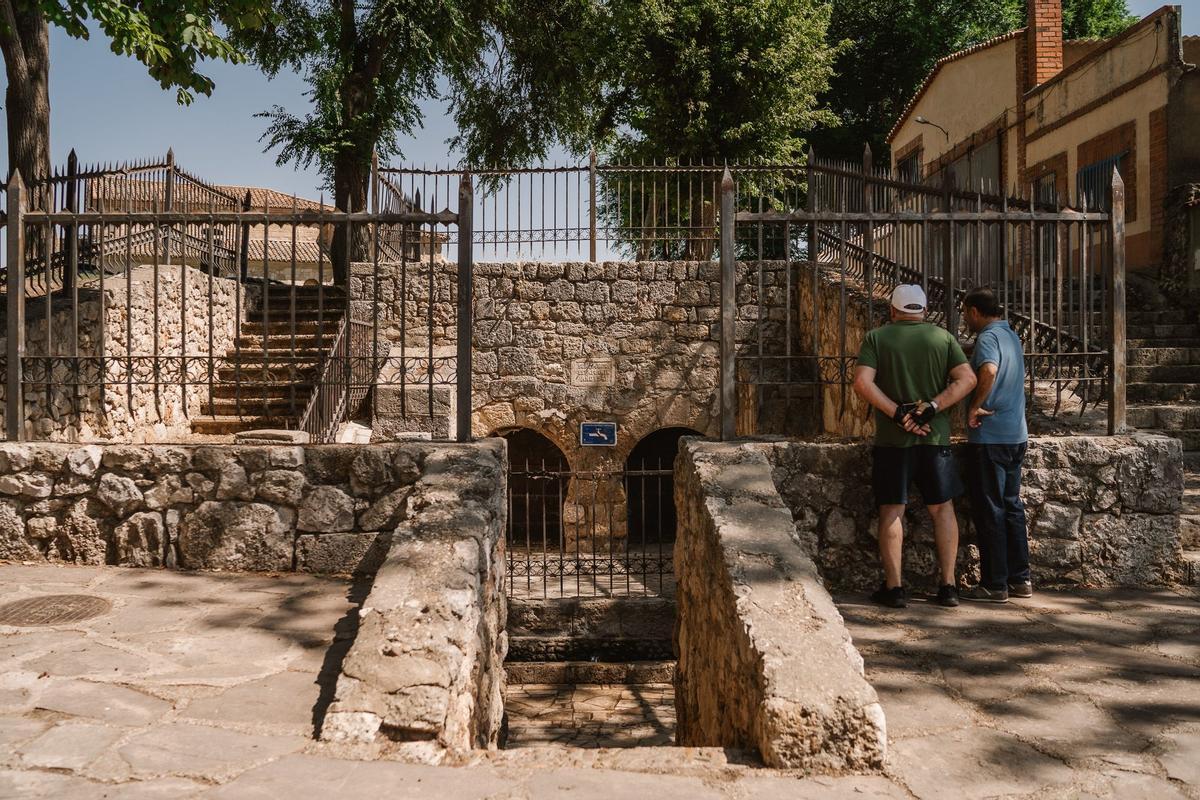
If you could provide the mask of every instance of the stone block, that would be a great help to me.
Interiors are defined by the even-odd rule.
[[[96,494],[97,498],[117,516],[124,516],[140,507],[143,502],[143,494],[131,478],[110,473],[106,473],[100,479]]]
[[[178,548],[181,567],[192,569],[221,569],[255,571],[286,570],[292,568],[293,552],[292,516],[265,504],[230,501],[204,501],[199,507],[183,516],[180,525]]]
[[[167,536],[162,514],[155,512],[140,512],[134,514],[114,528],[114,542],[116,550],[117,564],[124,566],[153,567],[163,566],[167,545]]]
[[[378,570],[386,557],[392,537],[387,531],[366,533],[302,534],[296,538],[296,567],[298,571],[322,574],[373,574]]]
[[[300,504],[296,528],[301,531],[328,533],[354,530],[354,500],[343,491],[333,486],[315,486],[308,490]]]
[[[256,498],[267,502],[290,506],[297,506],[301,501],[306,483],[304,475],[297,471],[290,469],[270,469],[252,474],[250,481],[253,485],[253,493]]]

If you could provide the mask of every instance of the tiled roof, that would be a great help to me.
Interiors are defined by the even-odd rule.
[[[293,204],[293,196],[270,188],[229,185],[217,185],[218,189],[239,198],[244,198],[248,189],[251,196],[251,210],[261,210],[265,204],[267,208],[285,211],[291,211]],[[320,210],[322,206],[320,202],[302,198],[295,198],[296,210]],[[323,208],[327,210],[333,210],[333,204],[327,200]]]
[[[290,263],[292,256],[292,243],[290,239],[267,239],[266,244],[267,260],[273,262]],[[315,264],[321,256],[321,249],[317,241],[297,240],[296,245],[296,263]],[[251,236],[247,243],[247,258],[251,271],[256,262],[262,264],[264,251],[264,240]],[[328,265],[328,254],[323,257]]]
[[[900,128],[909,117],[919,101],[944,65],[964,58],[1007,41],[1020,37],[1025,33],[1025,29],[1021,28],[985,41],[956,52],[939,59],[924,80],[918,90],[909,102],[886,137],[890,144]]]
[[[161,204],[165,197],[165,183],[161,177],[147,178],[136,175],[123,175],[117,174],[89,179],[87,189],[89,198],[100,198],[108,200],[129,201],[135,204],[157,201]],[[211,185],[216,191],[241,201],[249,189],[252,210],[262,210],[265,202],[270,210],[289,212],[293,206],[293,196],[269,188],[228,185]],[[207,203],[207,199],[214,196],[210,193],[205,193],[193,184],[181,183],[176,183],[175,196],[177,200],[195,203]],[[320,210],[321,204],[317,201],[301,198],[295,198],[296,210]],[[326,203],[325,208],[333,211],[332,203]]]

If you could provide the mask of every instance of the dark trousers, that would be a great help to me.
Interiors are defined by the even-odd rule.
[[[981,584],[991,590],[1005,589],[1009,583],[1016,583],[1030,580],[1029,555],[1025,509],[1020,497],[1021,471],[1027,445],[969,444],[968,449],[968,487],[973,522],[976,530],[981,566]]]

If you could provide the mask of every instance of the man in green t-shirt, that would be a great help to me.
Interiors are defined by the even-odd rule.
[[[958,606],[955,571],[959,530],[952,502],[963,490],[950,446],[949,409],[972,391],[977,380],[957,340],[946,330],[924,321],[927,303],[924,291],[918,285],[899,285],[892,293],[889,324],[870,331],[864,338],[855,370],[854,390],[875,409],[875,446],[873,450],[872,485],[879,510],[878,539],[885,581],[871,597],[877,603],[898,608],[907,605],[907,595],[902,583],[903,518],[908,499],[909,483],[915,481],[933,521],[940,574],[939,605]]]

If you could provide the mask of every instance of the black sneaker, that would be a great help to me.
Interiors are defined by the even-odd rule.
[[[1021,582],[1008,584],[1008,593],[1010,597],[1017,598],[1031,598],[1033,595],[1032,585],[1030,581],[1025,581]]]
[[[959,603],[958,589],[953,585],[947,584],[939,587],[936,601],[940,606],[947,607],[957,607]]]
[[[981,585],[977,585],[963,590],[961,594],[962,599],[980,602],[1001,603],[1006,603],[1010,600],[1008,591],[1004,589],[998,590],[991,590]]]
[[[902,586],[888,588],[885,583],[879,589],[872,593],[871,600],[876,603],[891,608],[905,608],[907,605],[907,596],[906,592]]]

